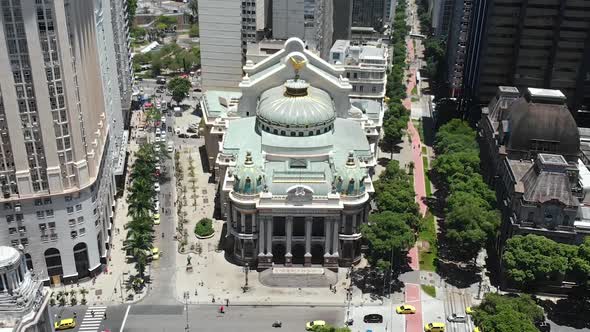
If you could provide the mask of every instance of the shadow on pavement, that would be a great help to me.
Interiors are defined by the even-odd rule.
[[[481,274],[480,276],[481,269],[474,265],[469,264],[467,265],[457,263],[449,261],[444,261],[440,258],[437,262],[437,267],[436,271],[445,282],[458,288],[465,288],[469,287],[473,284],[479,282],[481,279]]]
[[[537,300],[537,303],[544,308],[548,319],[558,325],[571,327],[577,329],[590,328],[590,302],[587,297],[576,295],[581,292],[575,292],[568,298],[559,300],[555,303],[549,300]]]

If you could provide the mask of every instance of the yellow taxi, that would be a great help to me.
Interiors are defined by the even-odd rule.
[[[157,213],[153,215],[154,224],[157,225],[161,224],[160,223],[160,215],[161,214]]]
[[[57,322],[55,322],[54,326],[56,331],[61,330],[63,330],[75,328],[76,324],[75,320],[72,318],[66,318],[68,319],[63,319]]]
[[[469,307],[466,307],[465,312],[466,314],[471,315],[474,311],[474,310],[471,306],[467,306]]]
[[[314,320],[316,321],[311,321],[306,323],[306,331],[312,331],[314,327],[319,326],[325,326],[326,324],[326,322],[322,320]]]
[[[445,330],[445,324],[440,322],[435,322],[425,325],[424,330],[426,332],[444,332]]]
[[[481,329],[480,328],[476,326],[473,331],[474,332],[480,332],[483,330]]]
[[[159,248],[155,247],[151,249],[152,256],[152,260],[158,260],[160,256],[160,253]]]
[[[405,304],[397,307],[396,308],[396,312],[399,314],[415,314],[416,312],[416,310],[414,306]]]

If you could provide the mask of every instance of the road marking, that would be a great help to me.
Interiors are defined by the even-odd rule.
[[[122,324],[119,332],[123,332],[124,330],[124,326],[125,328],[126,321],[128,317],[128,314],[130,310],[130,304],[127,308]]]

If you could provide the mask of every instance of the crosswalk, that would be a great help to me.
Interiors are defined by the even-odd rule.
[[[78,331],[83,332],[94,332],[99,331],[101,324],[105,317],[104,317],[106,310],[107,306],[90,306],[86,311],[83,319]]]

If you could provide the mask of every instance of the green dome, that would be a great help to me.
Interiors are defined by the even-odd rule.
[[[245,194],[256,194],[262,191],[265,185],[265,175],[263,170],[259,167],[255,165],[252,159],[251,153],[247,152],[245,159],[244,164],[236,167],[233,173],[234,179],[234,183],[233,190],[238,193]]]
[[[350,196],[355,196],[363,194],[365,191],[365,186],[364,181],[367,176],[366,170],[359,167],[355,160],[353,152],[350,152],[345,166],[338,169],[334,176],[333,182],[332,184],[335,191],[343,195]]]
[[[258,120],[270,125],[290,128],[308,128],[332,124],[336,116],[332,99],[329,94],[322,90],[311,86],[304,80],[298,79],[296,80],[289,80],[282,86],[272,88],[262,93],[258,106],[257,113]]]

